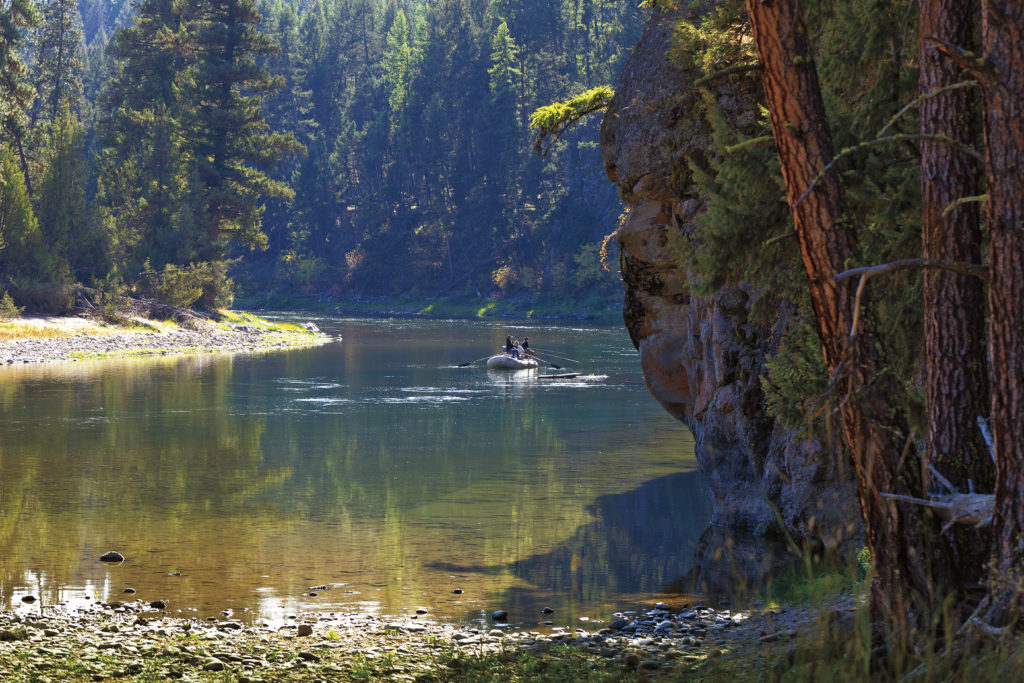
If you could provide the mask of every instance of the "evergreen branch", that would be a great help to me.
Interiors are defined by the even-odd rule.
[[[893,126],[902,115],[925,100],[935,97],[945,92],[978,85],[977,80],[968,80],[936,88],[915,98],[898,111],[878,133],[876,137],[881,138],[889,128]]]
[[[694,81],[694,86],[701,87],[710,82],[720,78],[738,73],[760,70],[762,67],[759,62],[754,64],[742,65],[735,66],[720,70],[700,78]]]
[[[995,77],[997,69],[993,64],[983,57],[956,45],[942,38],[935,36],[928,36],[924,39],[932,44],[941,52],[947,56],[955,63],[974,75],[981,80],[990,81]]]
[[[797,236],[797,232],[794,230],[792,230],[782,235],[778,235],[769,239],[764,242],[764,246],[769,246],[784,239]]]
[[[988,270],[985,266],[920,258],[915,259],[904,259],[874,266],[868,266],[846,270],[834,276],[834,280],[838,282],[856,275],[860,275],[854,303],[854,315],[849,335],[851,337],[855,336],[859,323],[862,298],[868,279],[874,275],[911,269],[933,269],[946,270],[980,278],[987,281],[988,277]]]
[[[734,145],[726,146],[724,149],[725,153],[730,154],[755,146],[768,142],[773,142],[774,138],[773,135],[766,135],[748,139]]]
[[[944,216],[959,206],[971,202],[983,202],[987,200],[988,196],[987,193],[981,195],[962,197],[952,202],[944,208],[942,215]]]
[[[982,155],[971,147],[943,135],[933,134],[896,134],[864,142],[851,147],[843,148],[818,174],[803,193],[790,208],[794,209],[799,206],[802,202],[825,176],[838,161],[858,151],[884,143],[908,140],[931,140],[945,143],[957,148],[979,161],[983,161]]]
[[[614,94],[613,88],[607,86],[598,86],[578,95],[565,102],[556,102],[539,108],[531,115],[529,126],[537,132],[534,144],[535,151],[542,156],[546,153],[543,147],[544,140],[550,137],[557,139],[568,129],[590,114],[606,110],[610,104]]]

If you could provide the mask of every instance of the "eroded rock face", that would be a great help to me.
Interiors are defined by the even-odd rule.
[[[672,27],[681,16],[698,11],[689,7],[668,13],[656,11],[623,70],[613,103],[602,124],[601,148],[607,174],[631,208],[629,219],[619,233],[622,275],[626,285],[624,321],[639,352],[645,381],[652,395],[695,434],[699,462],[716,507],[713,523],[757,531],[777,528],[779,522],[797,537],[818,539],[833,547],[858,536],[860,523],[850,468],[839,466],[843,459],[813,441],[798,440],[766,414],[760,378],[791,313],[783,309],[774,327],[755,325],[750,319],[751,289],[740,286],[705,297],[692,294],[678,252],[702,206],[691,183],[684,154],[699,154],[710,146],[701,115],[702,98],[692,84],[696,71],[670,59]],[[752,95],[728,83],[717,94],[721,105],[736,126],[751,121],[756,111]]]

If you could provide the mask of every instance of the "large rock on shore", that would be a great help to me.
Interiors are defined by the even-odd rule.
[[[690,177],[685,154],[701,154],[711,143],[702,119],[702,98],[693,84],[698,70],[672,56],[673,25],[681,18],[695,18],[700,9],[684,2],[684,7],[670,12],[656,11],[623,70],[615,96],[602,124],[601,149],[608,178],[617,184],[621,198],[631,206],[630,217],[618,234],[625,291],[624,321],[637,348],[648,389],[664,408],[691,428],[697,443],[697,456],[715,504],[714,523],[757,531],[776,529],[780,520],[790,533],[836,546],[859,536],[859,525],[851,468],[842,466],[842,458],[814,441],[797,439],[766,414],[760,379],[792,312],[783,309],[774,326],[759,326],[750,321],[750,304],[756,293],[747,286],[724,289],[711,296],[696,296],[690,291],[688,274],[679,263],[678,244],[687,237],[702,206]],[[730,122],[742,128],[753,120],[760,91],[741,78],[717,85],[716,96]]]

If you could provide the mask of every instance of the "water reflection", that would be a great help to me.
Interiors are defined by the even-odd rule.
[[[692,571],[697,544],[710,516],[709,502],[705,497],[691,494],[703,485],[699,472],[683,472],[657,478],[627,492],[602,496],[587,510],[593,519],[547,552],[512,562],[507,567],[483,566],[457,566],[444,562],[434,566],[457,572],[492,574],[508,571],[519,581],[496,598],[496,604],[508,612],[510,622],[527,625],[549,620],[560,625],[573,626],[583,616],[593,623],[611,619],[610,613],[595,612],[594,608],[608,592],[620,596],[615,609],[639,608],[660,599],[679,601],[693,595],[680,596],[672,584],[676,578]],[[551,607],[555,612],[550,616],[541,616],[541,607]],[[472,612],[466,618],[480,617]]]
[[[123,599],[122,590],[133,587],[137,599],[167,601],[171,610],[204,617],[231,608],[237,617],[275,620],[302,609],[359,609],[399,614],[425,605],[437,617],[465,619],[506,599],[527,611],[542,600],[599,615],[685,571],[696,539],[710,515],[693,458],[691,436],[647,396],[625,333],[617,329],[537,327],[528,332],[579,360],[586,377],[571,381],[539,380],[531,373],[499,373],[453,366],[499,345],[507,331],[491,323],[317,320],[318,325],[345,342],[276,354],[145,359],[8,368],[0,377],[0,604],[9,608],[29,593],[49,602]],[[98,563],[97,557],[113,548],[129,558],[118,567]]]

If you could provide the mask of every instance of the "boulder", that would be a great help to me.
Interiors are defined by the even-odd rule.
[[[767,415],[761,383],[766,361],[775,351],[778,338],[793,317],[793,307],[782,306],[773,325],[756,325],[751,319],[751,303],[757,296],[752,287],[741,284],[704,297],[694,293],[678,255],[679,246],[692,235],[695,219],[705,206],[692,182],[687,159],[708,152],[711,140],[701,114],[706,105],[695,83],[699,70],[671,49],[675,24],[682,19],[696,21],[709,3],[679,3],[677,10],[656,10],[624,67],[612,101],[602,123],[600,143],[606,173],[630,208],[628,219],[618,233],[621,272],[626,287],[623,319],[638,353],[646,386],[659,403],[693,432],[697,457],[714,505],[713,524],[761,534],[778,528],[779,519],[787,532],[799,538],[819,540],[828,546],[840,546],[859,537],[860,527],[851,468],[840,467],[841,456],[813,440],[800,439]],[[756,121],[759,88],[755,77],[716,80],[714,94],[731,124],[742,129]]]

